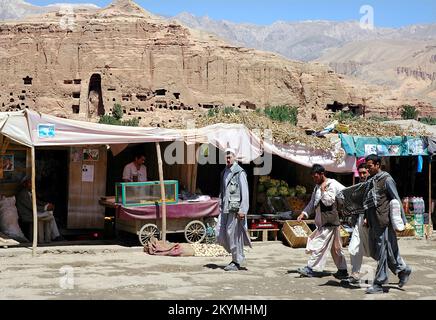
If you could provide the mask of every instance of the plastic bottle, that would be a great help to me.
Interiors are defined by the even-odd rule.
[[[417,235],[419,237],[423,237],[424,235],[424,206],[423,199],[417,196],[416,201],[416,207],[414,215],[416,236]]]
[[[405,197],[405,199],[404,197],[402,203],[405,214],[405,215],[409,215],[409,197]]]

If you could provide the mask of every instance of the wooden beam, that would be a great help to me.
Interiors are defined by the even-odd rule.
[[[9,146],[10,142],[10,140],[8,138],[4,138],[3,141],[0,153],[3,154],[5,154]]]
[[[33,220],[33,237],[32,252],[32,256],[34,257],[36,256],[36,252],[38,236],[38,225],[37,214],[36,193],[36,186],[35,179],[36,181],[35,160],[35,148],[31,147],[32,172],[31,176],[32,190],[32,198]]]
[[[428,218],[428,223],[426,236],[428,239],[431,238],[433,230],[432,213],[432,173],[431,175],[432,167],[432,156],[430,156],[429,167],[429,179],[428,177],[429,185],[429,199]]]
[[[160,143],[156,141],[156,149],[158,160],[159,177],[161,190],[162,208],[162,239],[165,243],[166,241],[166,201],[165,190],[164,181],[163,168],[161,152]]]

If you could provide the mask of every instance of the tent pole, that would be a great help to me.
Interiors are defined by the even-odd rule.
[[[429,190],[428,188],[429,194],[429,202],[428,217],[427,236],[429,239],[432,235],[433,228],[432,215],[432,177],[431,173],[432,167],[432,157],[430,154],[429,169],[429,179],[428,177],[429,185]]]
[[[159,177],[161,189],[162,209],[162,239],[165,243],[166,241],[166,207],[165,188],[164,184],[163,167],[160,144],[159,142],[156,142],[156,148],[158,160]]]
[[[36,194],[36,186],[35,179],[36,181],[35,160],[35,147],[31,146],[31,157],[32,171],[31,175],[32,193],[32,198],[33,220],[33,234],[32,253],[32,257],[36,256],[36,252],[38,235],[38,224],[37,215]]]

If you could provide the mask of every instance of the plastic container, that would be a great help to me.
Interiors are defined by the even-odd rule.
[[[415,225],[414,225],[416,233],[416,236],[421,237],[425,236],[424,235],[424,214],[420,213],[418,213],[414,215]]]
[[[414,220],[415,224],[416,236],[421,237],[425,236],[424,235],[424,221],[425,203],[422,197],[417,197],[415,200]]]
[[[409,213],[409,199],[410,198],[407,197],[403,198],[402,203],[405,214],[408,215]]]

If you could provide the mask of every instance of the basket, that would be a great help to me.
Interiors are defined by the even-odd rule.
[[[396,231],[397,237],[414,237],[416,235],[416,231],[413,225],[409,223],[407,223],[405,227],[405,230],[401,231]]]
[[[282,233],[284,237],[292,248],[303,248],[306,246],[308,237],[312,232],[308,225],[303,221],[289,220],[284,223],[282,230]],[[294,229],[291,228],[295,226],[301,226],[306,232],[307,236],[301,237],[303,236],[297,236],[293,230]]]

